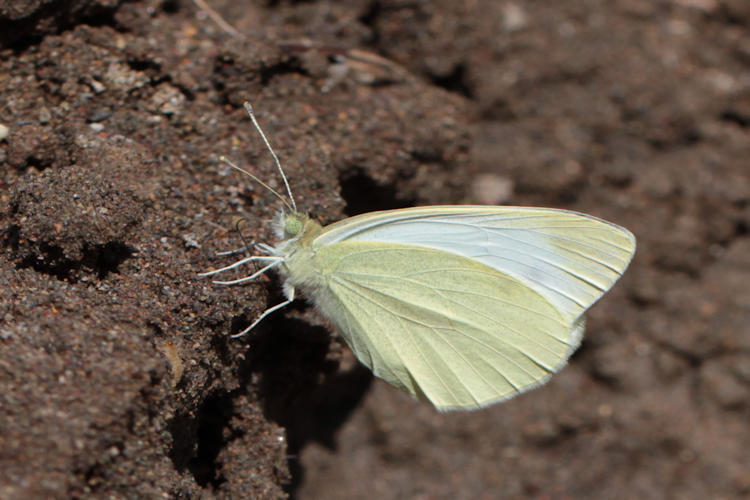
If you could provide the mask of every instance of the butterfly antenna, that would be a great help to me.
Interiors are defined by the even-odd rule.
[[[277,156],[258,123],[251,105],[249,102],[245,102],[244,105],[245,109],[249,115],[254,125],[274,159],[284,183],[291,205],[287,204],[296,214],[297,210],[295,200],[294,200],[290,186]]]
[[[203,0],[193,0],[194,4],[207,15],[223,30],[233,36],[240,39],[246,39],[246,37],[221,17],[221,15],[212,8]]]
[[[240,167],[224,156],[223,155],[219,157],[220,161],[244,174],[248,176],[265,188],[269,190],[273,194],[277,197],[292,211],[296,213],[296,206],[294,206],[294,201],[292,198],[292,205],[279,193],[274,189],[260,179],[256,176],[248,171]]]

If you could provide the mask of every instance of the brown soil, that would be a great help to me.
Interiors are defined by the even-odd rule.
[[[0,497],[5,498],[352,498],[745,498],[750,496],[750,5],[744,0],[401,1],[397,0],[239,2],[207,0],[241,35],[227,33],[188,0],[127,2],[112,0],[0,0],[0,260]],[[639,250],[623,280],[590,312],[585,342],[568,367],[541,389],[480,412],[442,414],[371,377],[315,312],[300,301],[239,341],[228,338],[281,296],[275,277],[242,288],[214,286],[196,273],[230,262],[213,254],[251,240],[273,241],[270,221],[280,203],[264,189],[216,161],[224,153],[279,188],[273,164],[240,106],[251,100],[291,179],[298,204],[323,223],[369,210],[439,203],[498,203],[571,208],[612,220],[637,234]]]

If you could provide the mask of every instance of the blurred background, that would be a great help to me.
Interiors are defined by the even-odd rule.
[[[4,498],[342,498],[747,498],[750,494],[750,104],[750,3],[739,0],[566,0],[557,2],[485,0],[228,1],[0,0],[0,423],[0,496]],[[585,340],[566,368],[540,389],[482,411],[443,414],[376,379],[360,366],[329,324],[302,300],[240,340],[229,339],[282,297],[274,276],[245,287],[217,287],[196,273],[230,263],[214,254],[250,241],[274,241],[271,222],[281,203],[261,187],[216,161],[224,153],[276,188],[283,184],[241,105],[250,100],[284,166],[299,206],[324,224],[370,210],[450,203],[530,205],[574,209],[630,228],[639,242],[635,258],[622,280],[589,312]]]

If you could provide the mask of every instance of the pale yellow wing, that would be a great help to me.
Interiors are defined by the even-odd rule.
[[[380,378],[415,395],[425,397],[441,410],[478,408],[511,397],[542,384],[561,367],[578,344],[583,326],[579,317],[562,312],[549,300],[526,284],[476,260],[447,252],[418,246],[368,241],[342,241],[318,248],[313,265],[325,278],[326,286],[317,289],[315,302],[326,316],[334,322],[357,357]]]

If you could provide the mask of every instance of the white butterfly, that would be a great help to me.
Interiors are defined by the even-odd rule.
[[[279,217],[276,228],[281,241],[275,246],[259,245],[269,255],[249,257],[205,275],[217,274],[252,261],[268,261],[266,267],[246,278],[216,283],[233,284],[246,282],[273,268],[285,278],[284,289],[287,300],[269,309],[238,336],[247,333],[267,315],[293,302],[298,288],[339,331],[358,359],[382,379],[412,394],[429,400],[438,410],[473,409],[496,403],[541,385],[562,368],[581,340],[584,328],[583,313],[611,288],[627,267],[635,250],[635,237],[623,227],[580,213],[557,209],[499,206],[436,206],[375,212],[348,218],[324,227],[296,210],[289,186],[276,156],[271,149],[289,194],[288,211]],[[256,120],[249,103],[246,108],[269,149],[268,143]]]

